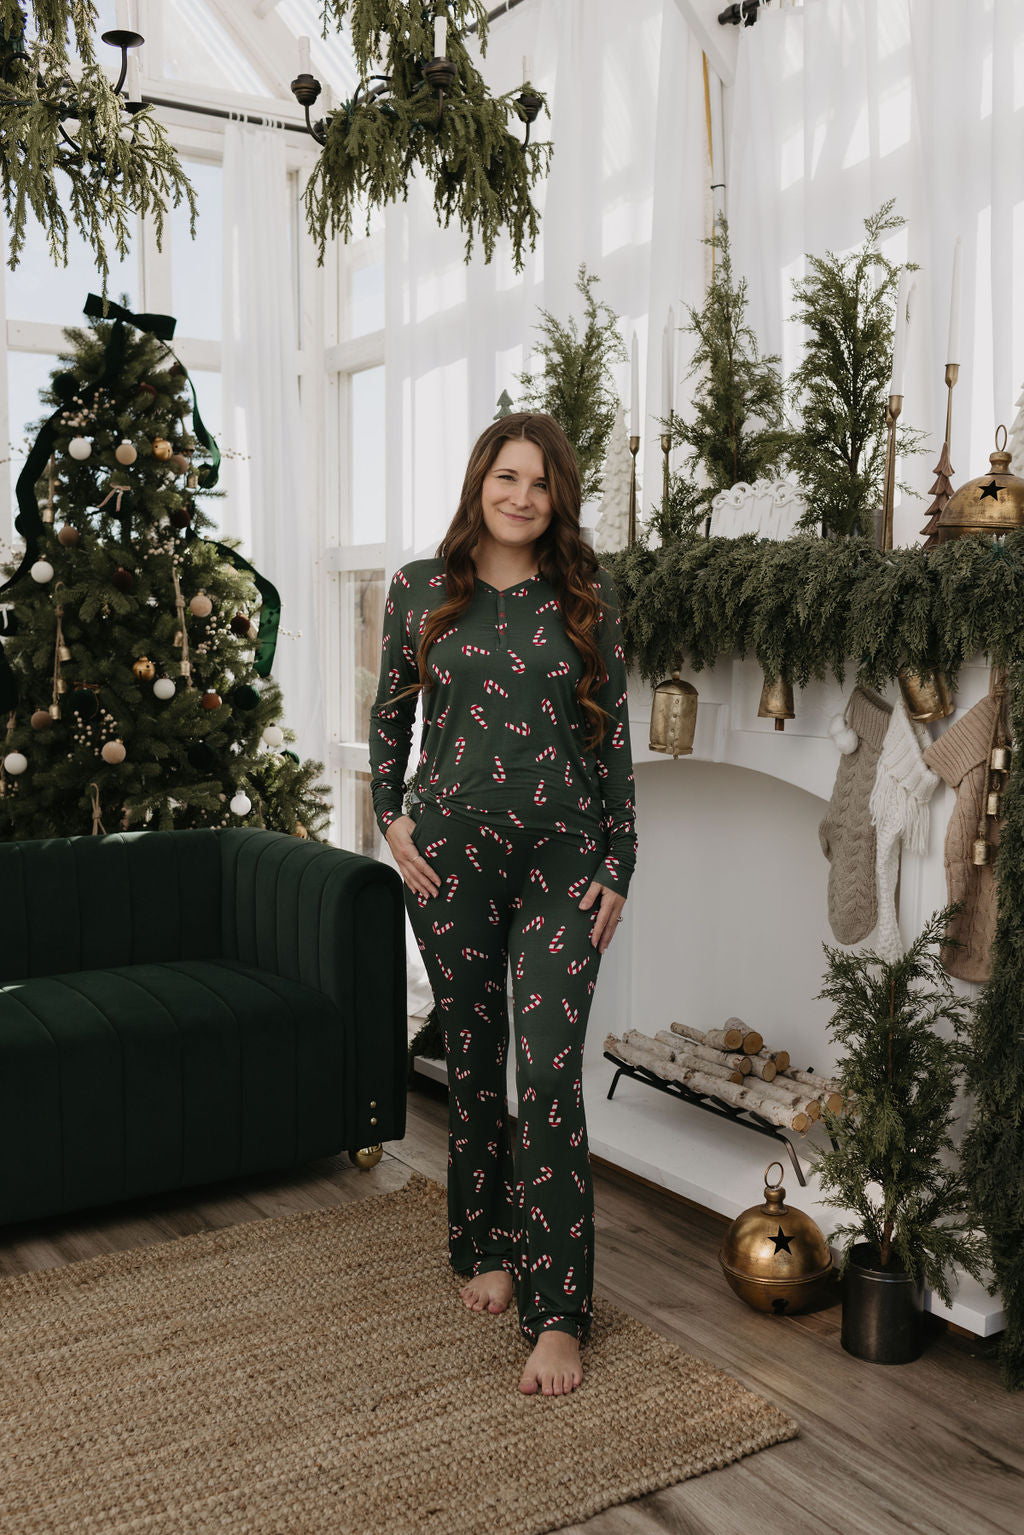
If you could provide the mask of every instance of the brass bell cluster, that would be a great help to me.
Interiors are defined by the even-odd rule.
[[[820,1229],[810,1216],[785,1204],[785,1189],[781,1186],[782,1164],[774,1161],[765,1171],[764,1203],[747,1209],[728,1227],[718,1259],[731,1289],[752,1308],[768,1313],[789,1314],[808,1309],[823,1300],[833,1276],[831,1251]],[[779,1168],[779,1178],[773,1182],[768,1181],[773,1168]]]
[[[654,690],[650,728],[649,746],[651,750],[669,754],[675,759],[679,756],[692,754],[696,723],[698,697],[697,690],[689,683],[680,679],[680,667],[676,666],[671,678],[661,682]]]
[[[993,826],[1001,818],[1002,794],[1013,756],[1007,740],[1005,717],[1008,686],[1005,671],[999,670],[993,674],[992,693],[996,703],[995,715],[976,835],[972,848],[973,864],[980,866],[991,863],[995,850],[989,836]]]

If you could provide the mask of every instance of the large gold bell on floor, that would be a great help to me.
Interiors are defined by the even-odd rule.
[[[651,750],[672,754],[673,758],[692,753],[696,722],[698,698],[697,690],[689,683],[681,680],[677,667],[670,678],[658,684],[653,694],[649,744]]]
[[[774,718],[776,731],[783,731],[785,721],[795,718],[793,690],[791,684],[780,675],[773,680],[765,677],[758,709],[758,718]]]
[[[1000,536],[1024,524],[1024,480],[1010,472],[1011,453],[1005,451],[1006,431],[1001,425],[996,434],[997,450],[990,455],[990,471],[960,487],[951,497],[941,512],[936,532],[939,543],[967,535]],[[998,447],[1000,431],[1003,435],[1003,449]]]
[[[831,1252],[818,1225],[806,1214],[785,1205],[785,1189],[781,1186],[782,1164],[775,1161],[765,1171],[765,1203],[746,1210],[729,1226],[718,1259],[731,1289],[752,1308],[774,1314],[790,1314],[805,1310],[824,1299],[833,1276]],[[768,1182],[770,1172],[777,1167],[781,1175],[777,1182]]]
[[[955,706],[946,677],[940,670],[930,668],[920,672],[905,664],[897,671],[897,678],[908,713],[915,722],[925,724],[946,718],[953,713]]]
[[[383,1155],[382,1145],[377,1144],[348,1152],[350,1159],[358,1168],[364,1171],[370,1170],[379,1163]]]

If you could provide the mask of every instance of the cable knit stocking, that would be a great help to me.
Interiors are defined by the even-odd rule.
[[[831,929],[838,943],[849,945],[860,942],[874,928],[877,917],[876,876],[876,837],[869,810],[869,801],[875,781],[878,761],[892,711],[890,705],[878,695],[857,686],[852,693],[845,712],[846,731],[837,732],[836,740],[842,752],[829,808],[818,829],[822,849],[831,864],[828,885],[828,916]]]
[[[931,740],[922,728],[911,720],[901,697],[892,713],[878,763],[875,783],[870,796],[870,815],[876,831],[876,874],[878,898],[878,934],[873,946],[884,959],[892,963],[902,956],[904,948],[899,930],[895,899],[901,844],[914,853],[923,854],[927,848],[929,820],[928,803],[940,780],[926,765],[922,753]]]

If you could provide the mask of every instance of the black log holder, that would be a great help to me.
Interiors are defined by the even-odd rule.
[[[711,1113],[779,1142],[786,1148],[799,1184],[806,1187],[806,1179],[792,1143],[778,1128],[749,1109],[742,1109],[710,1095],[696,1093],[684,1084],[660,1078],[643,1066],[622,1060],[605,1050],[603,1055],[617,1068],[607,1095],[609,1100],[613,1097],[618,1081],[623,1074],[707,1112]]]

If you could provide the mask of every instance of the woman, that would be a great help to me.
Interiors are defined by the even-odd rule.
[[[444,1029],[450,1091],[448,1185],[450,1256],[455,1271],[471,1276],[460,1297],[473,1311],[503,1312],[515,1292],[521,1330],[534,1346],[519,1386],[524,1393],[562,1394],[582,1382],[579,1348],[592,1323],[593,1203],[581,1086],[584,1035],[601,956],[614,938],[635,860],[633,790],[624,665],[614,587],[579,534],[580,482],[574,451],[561,428],[549,415],[521,413],[498,420],[482,433],[469,458],[459,507],[434,559],[412,561],[395,574],[386,604],[380,682],[369,725],[374,810],[405,883],[405,899]],[[516,1150],[511,1150],[506,1100],[507,984],[511,964],[519,1119]],[[412,815],[403,815],[403,783],[419,693],[424,715]]]

